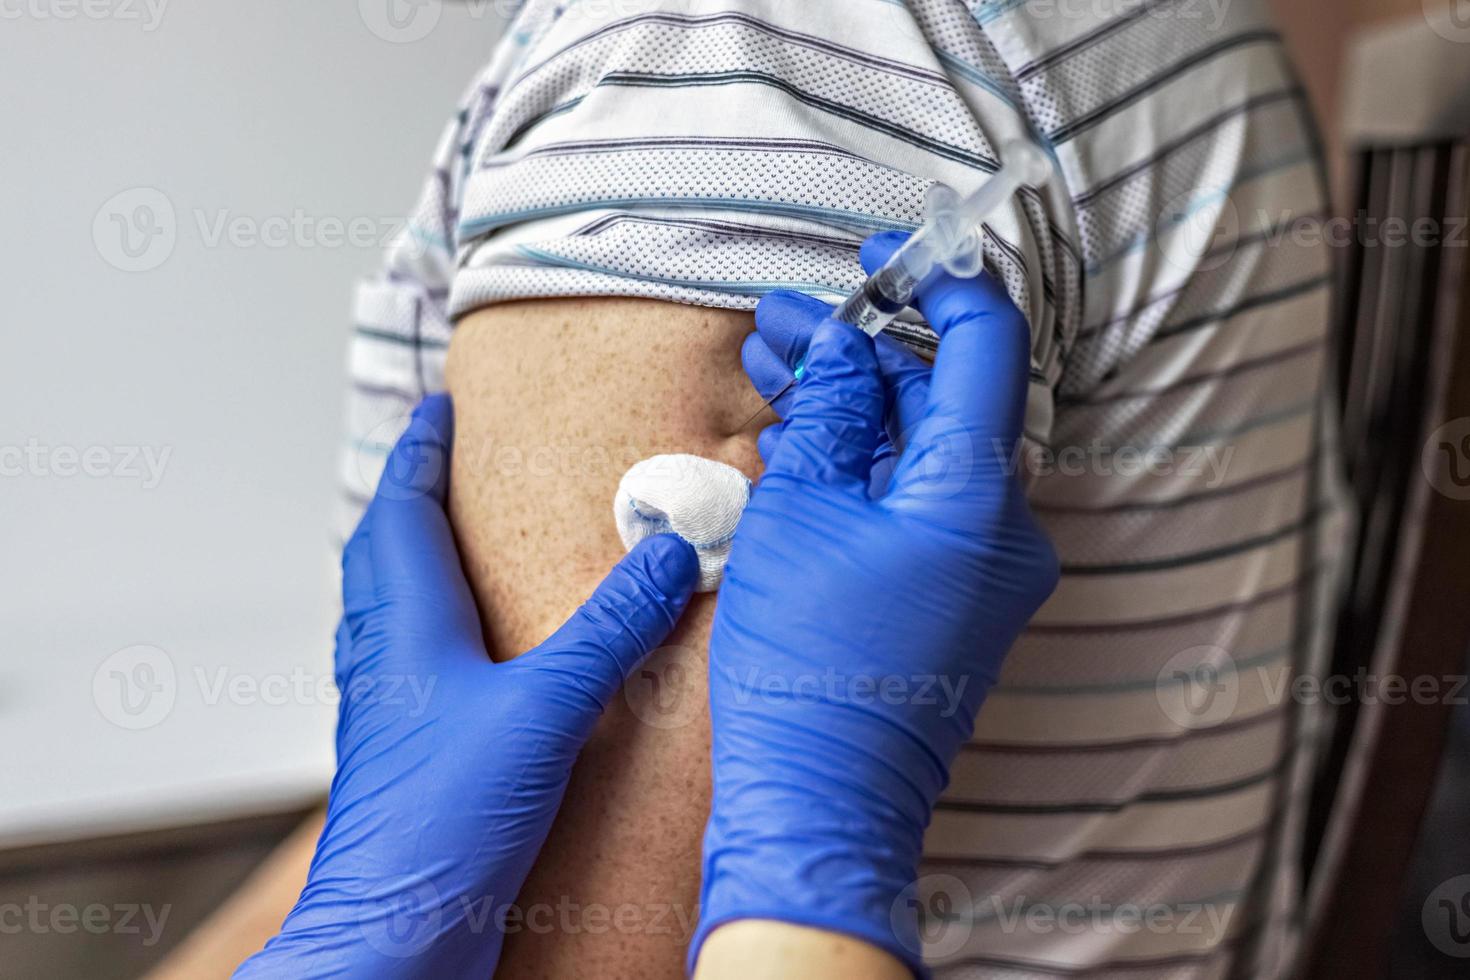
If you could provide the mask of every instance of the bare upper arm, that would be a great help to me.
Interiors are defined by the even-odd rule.
[[[610,507],[619,480],[630,464],[657,453],[686,452],[730,463],[753,477],[758,473],[757,425],[734,432],[759,402],[740,368],[739,344],[754,326],[750,314],[649,301],[598,298],[541,300],[493,306],[466,316],[456,328],[446,375],[457,413],[450,506],[461,554],[481,607],[493,655],[503,660],[538,644],[584,600],[622,552]],[[700,845],[709,799],[706,650],[713,597],[697,597],[670,643],[629,682],[629,698],[613,703],[578,766],[560,815],[519,902],[526,922],[509,936],[498,976],[680,977],[698,899]]]

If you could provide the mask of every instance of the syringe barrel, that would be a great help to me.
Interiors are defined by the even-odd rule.
[[[977,275],[984,262],[979,229],[995,210],[1005,204],[1022,186],[1045,184],[1052,176],[1052,166],[1044,151],[1024,140],[1015,140],[1004,145],[1003,164],[978,191],[955,203],[951,192],[941,208],[931,198],[930,211],[922,227],[857,291],[845,300],[833,315],[839,320],[856,326],[873,337],[882,331],[909,305],[921,284],[942,264],[957,276]]]
[[[834,313],[834,318],[857,327],[873,337],[879,334],[910,304],[920,284],[932,274],[937,264],[937,258],[926,234],[921,231],[910,238],[878,272],[868,278],[862,287],[847,298]]]

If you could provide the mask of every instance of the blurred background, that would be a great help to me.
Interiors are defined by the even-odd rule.
[[[4,216],[0,373],[0,548],[0,893],[0,904],[170,904],[160,935],[75,932],[0,933],[0,976],[135,976],[223,896],[324,790],[332,769],[334,558],[351,283],[373,268],[424,179],[440,132],[503,30],[502,4],[400,6],[344,0],[226,4],[179,0],[120,0],[92,5],[32,0],[0,5],[0,215]]]
[[[0,325],[0,731],[0,976],[137,977],[179,943],[321,799],[332,768],[330,639],[335,619],[333,556],[351,282],[371,268],[416,194],[443,124],[503,30],[507,3],[424,0],[263,0],[241,5],[179,0],[15,0],[0,3],[0,212],[9,231],[0,241]],[[1357,84],[1346,54],[1357,31],[1442,16],[1470,36],[1467,0],[1275,0],[1319,117],[1341,208],[1354,208],[1354,162],[1343,125],[1345,96]],[[1434,839],[1464,838],[1464,721],[1431,814],[1448,828]],[[64,905],[107,907],[105,928],[12,929],[6,923]],[[1406,923],[1445,877],[1470,871],[1470,854],[1422,854]],[[1425,976],[1447,957],[1412,924],[1405,927],[1398,976]]]

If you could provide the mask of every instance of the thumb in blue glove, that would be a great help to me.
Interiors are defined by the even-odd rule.
[[[694,551],[674,536],[651,537],[628,554],[565,626],[537,648],[504,664],[491,662],[445,512],[453,420],[449,398],[436,395],[422,403],[388,460],[379,489],[343,555],[344,616],[337,633],[336,678],[341,695],[337,737],[338,769],[330,790],[327,818],[304,891],[278,936],[239,969],[237,976],[490,976],[499,957],[504,914],[514,901],[552,824],[577,754],[628,673],[667,637],[685,607],[699,573]]]

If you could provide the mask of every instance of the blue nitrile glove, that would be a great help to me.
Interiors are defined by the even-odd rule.
[[[424,401],[389,458],[377,494],[343,554],[344,618],[337,634],[336,681],[342,694],[337,737],[338,769],[330,790],[327,818],[304,891],[278,936],[237,971],[242,977],[490,977],[499,956],[504,918],[548,833],[579,751],[628,672],[664,640],[685,607],[699,573],[690,546],[671,536],[649,538],[627,555],[565,626],[535,650],[500,665],[489,660],[479,618],[444,511],[453,420],[448,397]]]
[[[775,339],[786,370],[761,377],[762,394],[778,390],[805,348],[806,371],[790,399],[788,421],[764,441],[768,466],[736,533],[717,608],[710,649],[714,797],[704,847],[701,920],[690,962],[711,930],[737,919],[773,919],[849,934],[875,944],[921,972],[920,945],[912,899],[923,835],[954,758],[1015,637],[1057,584],[1055,553],[1033,519],[1010,461],[1023,425],[1029,370],[1028,328],[1000,285],[987,277],[964,281],[942,274],[923,289],[917,303],[943,341],[932,373],[916,360],[891,357],[855,328],[827,319],[832,308],[791,293],[768,295],[756,311],[762,338]],[[885,413],[906,433],[891,480],[875,492],[871,472],[883,441]],[[870,269],[903,239],[881,235],[864,253]],[[883,378],[879,360],[903,369]]]
[[[803,362],[815,327],[833,310],[828,305],[798,292],[778,291],[767,295],[755,311],[758,331],[747,337],[742,350],[742,362],[751,382],[764,399],[788,386],[795,368]],[[905,433],[922,419],[927,402],[930,366],[904,345],[885,334],[875,337],[875,346],[887,393],[886,426],[874,455],[870,484],[875,496],[886,487],[896,465]],[[907,238],[906,234],[889,232],[873,236],[863,246],[861,258],[869,273],[877,270]],[[761,431],[758,446],[763,459],[769,459],[783,427],[780,422]],[[792,388],[775,401],[773,408],[784,417],[788,415],[796,389]]]

